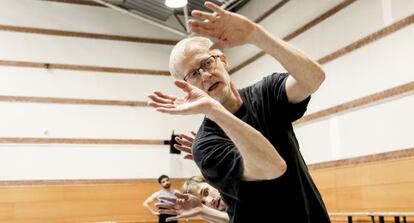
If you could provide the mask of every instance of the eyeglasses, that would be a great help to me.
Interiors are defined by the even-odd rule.
[[[201,66],[196,69],[191,71],[185,76],[183,80],[189,83],[195,83],[199,80],[201,76],[200,69],[201,69],[204,71],[210,72],[214,70],[216,68],[217,64],[217,58],[221,56],[218,55],[213,55],[201,61],[200,65]]]

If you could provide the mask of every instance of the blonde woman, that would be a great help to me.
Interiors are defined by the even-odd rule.
[[[204,220],[213,223],[229,223],[229,218],[226,212],[227,205],[222,200],[218,191],[205,182],[204,178],[200,176],[195,176],[188,179],[184,184],[182,188],[184,193],[176,192],[175,197],[169,196],[159,196],[159,199],[169,201],[169,203],[157,203],[156,207],[160,208],[159,212],[162,214],[175,215],[174,217],[170,217],[165,220],[168,222],[191,218]]]

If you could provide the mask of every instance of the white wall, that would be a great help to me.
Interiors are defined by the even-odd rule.
[[[179,156],[169,154],[169,146],[67,145],[11,145],[1,144],[0,149],[0,180],[95,179],[138,178],[155,178],[162,174],[168,174],[174,177],[188,177],[200,173],[191,161],[184,160]],[[177,133],[187,133],[198,128],[202,116],[170,116],[155,112],[152,108],[136,107],[20,103],[0,102],[1,115],[0,137],[39,137],[127,139],[145,139],[168,140],[173,129]],[[0,31],[0,60],[10,60],[112,67],[168,70],[168,57],[172,46],[129,42],[54,36]],[[0,95],[31,96],[89,99],[146,101],[148,95],[154,90],[163,90],[169,94],[182,94],[173,86],[172,78],[167,76],[113,73],[12,67],[0,66]],[[84,32],[166,39],[180,39],[176,35],[109,8],[31,0],[8,0],[5,7],[0,7],[0,24]]]

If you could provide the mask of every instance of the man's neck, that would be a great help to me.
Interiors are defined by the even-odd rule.
[[[171,188],[165,189],[167,188],[162,188],[162,190],[167,191],[165,192],[172,193],[173,191],[173,189]]]
[[[236,112],[239,110],[243,103],[243,102],[239,93],[234,84],[231,82],[230,86],[231,92],[226,99],[222,104],[227,110],[234,114]]]

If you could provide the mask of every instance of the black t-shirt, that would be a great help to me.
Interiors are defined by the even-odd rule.
[[[330,222],[327,212],[321,197],[314,183],[311,178],[306,165],[299,150],[299,146],[291,123],[303,116],[306,110],[310,97],[299,103],[295,104],[288,103],[285,86],[288,75],[275,73],[248,87],[238,90],[244,103],[234,115],[261,132],[273,145],[287,164],[287,171],[280,177],[273,180],[249,181],[242,181],[243,161],[235,145],[218,125],[209,119],[205,118],[198,132],[193,145],[193,158],[209,184],[218,189],[227,205],[231,223],[292,222],[296,223],[315,222],[321,223]]]

